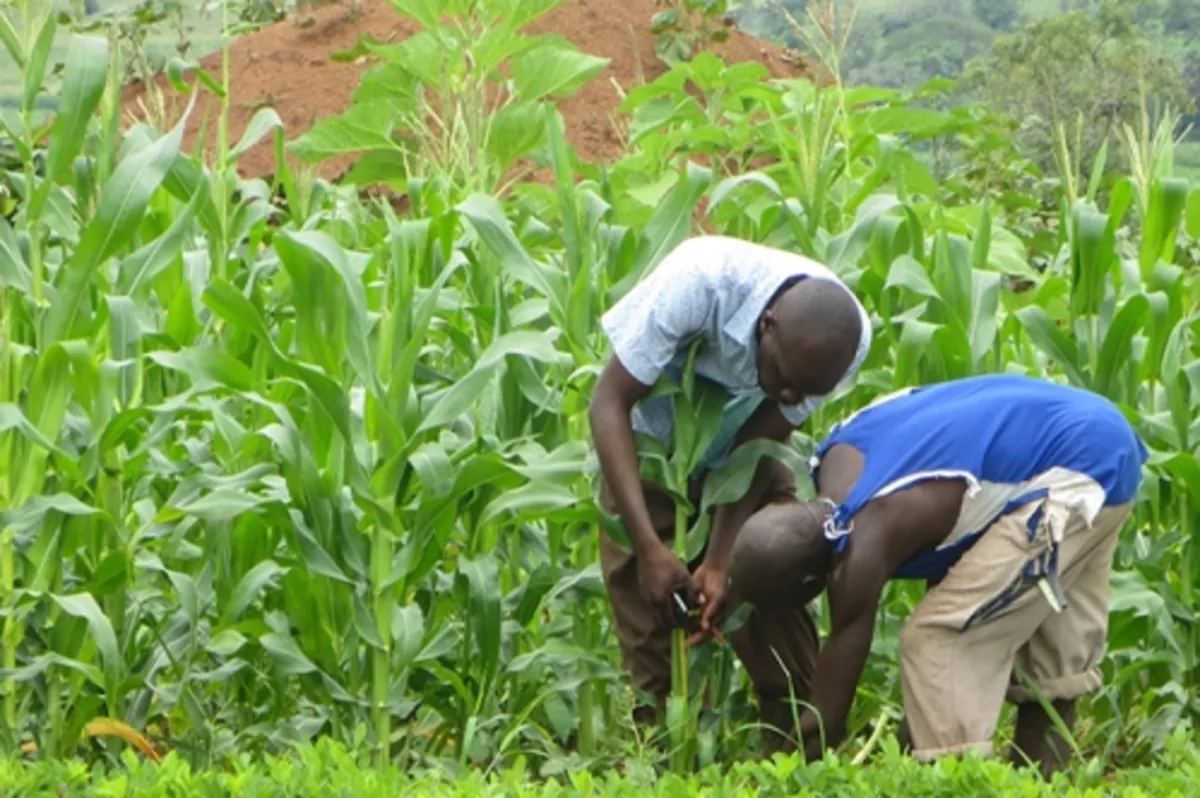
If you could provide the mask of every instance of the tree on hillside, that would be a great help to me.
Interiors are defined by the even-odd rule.
[[[1010,31],[1023,19],[1023,13],[1021,0],[972,0],[972,8],[976,16],[984,23],[994,30],[1003,31]]]
[[[1095,14],[1076,11],[1027,23],[1012,34],[998,37],[987,56],[974,62],[964,74],[964,88],[995,107],[1023,121],[1020,144],[1035,160],[1048,167],[1052,163],[1055,131],[1062,125],[1072,143],[1080,130],[1079,155],[1083,164],[1090,164],[1106,137],[1114,137],[1125,123],[1136,123],[1144,97],[1150,109],[1166,101],[1183,113],[1191,113],[1195,106],[1183,83],[1178,62],[1150,40],[1132,18],[1133,5],[1115,0],[1103,0]],[[1110,148],[1110,157],[1117,156],[1117,148]]]

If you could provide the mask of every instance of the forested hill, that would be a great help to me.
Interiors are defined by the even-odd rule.
[[[849,83],[894,87],[915,87],[935,77],[957,77],[972,59],[986,56],[999,37],[1027,30],[1030,23],[1044,23],[1054,17],[1081,12],[1095,20],[1114,10],[1126,13],[1135,30],[1151,41],[1158,52],[1174,57],[1193,97],[1200,95],[1200,0],[992,0],[839,0],[834,4],[842,9],[855,6],[857,11],[844,57],[844,77]],[[798,21],[806,21],[806,0],[745,0],[737,14],[742,27],[764,38],[799,46],[799,39],[776,7],[783,7]]]
[[[916,90],[934,78],[950,78],[955,86],[944,102],[978,101],[1020,123],[1015,138],[1023,152],[1044,165],[1051,160],[1059,132],[1073,142],[1083,165],[1100,155],[1103,147],[1141,129],[1144,109],[1155,124],[1170,110],[1174,135],[1185,138],[1175,151],[1178,170],[1200,174],[1200,0],[746,0],[736,12],[741,27],[754,35],[813,54],[815,37],[838,44],[832,49],[816,46],[847,84]]]

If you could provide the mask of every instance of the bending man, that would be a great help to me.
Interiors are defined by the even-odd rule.
[[[1049,773],[1065,764],[1065,740],[1046,738],[1052,724],[1020,673],[1040,689],[1069,727],[1073,723],[1075,698],[1098,688],[1107,630],[1109,577],[1113,552],[1139,487],[1146,449],[1115,406],[1093,393],[1020,376],[991,374],[885,396],[836,428],[814,455],[814,480],[821,500],[764,512],[747,524],[735,545],[730,572],[733,591],[760,609],[805,604],[827,588],[832,632],[817,661],[810,702],[819,715],[805,709],[800,724],[807,756],[820,756],[820,722],[830,746],[841,741],[855,689],[870,648],[878,604],[886,582],[893,578],[926,579],[931,586],[899,636],[901,679],[908,737],[916,757],[923,760],[973,749],[987,756],[1005,697],[1019,705],[1013,760],[1028,756]]]
[[[692,481],[692,498],[698,501],[705,472],[721,465],[734,444],[764,436],[784,443],[827,394],[855,374],[869,347],[871,325],[863,307],[830,270],[801,256],[732,238],[705,235],[680,244],[601,319],[613,352],[598,381],[588,416],[602,473],[601,507],[619,518],[633,546],[628,553],[601,531],[601,565],[623,661],[637,687],[653,695],[660,707],[670,691],[671,592],[686,588],[703,603],[702,625],[708,630],[720,620],[729,552],[744,519],[768,503],[796,500],[794,475],[776,461],[765,459],[743,500],[715,509],[708,546],[698,562],[685,565],[668,548],[674,534],[674,505],[666,491],[640,477],[634,431],[671,444],[674,412],[669,398],[647,399],[646,394],[664,373],[679,381],[689,346],[698,338],[703,340],[694,365],[697,375],[725,388],[731,394],[717,438]],[[781,727],[787,712],[788,679],[781,676],[768,644],[783,652],[793,684],[808,683],[817,646],[815,626],[800,606],[771,625],[754,616],[730,640],[755,684],[764,717]]]

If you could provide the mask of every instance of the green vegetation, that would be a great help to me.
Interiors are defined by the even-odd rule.
[[[746,31],[813,53],[811,38],[835,20],[849,28],[838,70],[847,84],[915,89],[932,81],[955,81],[955,90],[944,99],[951,104],[980,102],[1023,123],[1017,136],[1021,152],[1045,165],[1051,161],[1054,137],[1061,126],[1076,143],[1084,163],[1091,163],[1103,140],[1123,136],[1125,125],[1136,129],[1144,100],[1156,116],[1169,103],[1181,116],[1182,134],[1198,137],[1196,98],[1200,96],[1200,0],[1064,0],[1060,2],[1000,0],[744,0],[739,19]],[[1194,155],[1181,160],[1179,166],[1193,169],[1199,165]],[[1118,161],[1109,165],[1121,170],[1129,166]]]
[[[879,794],[911,786],[933,795],[1009,790],[1039,795],[1033,778],[992,762],[920,768],[895,754],[892,732],[900,712],[895,653],[901,624],[922,593],[918,584],[891,587],[841,752],[808,769],[792,758],[753,764],[759,741],[745,677],[721,647],[691,648],[677,681],[689,717],[652,742],[637,739],[596,562],[597,505],[585,407],[605,349],[598,316],[681,240],[704,228],[800,252],[828,264],[852,286],[874,318],[876,339],[855,386],[827,403],[794,440],[800,457],[844,415],[899,387],[1000,370],[1034,374],[1095,390],[1120,405],[1153,451],[1140,503],[1116,555],[1105,688],[1081,708],[1077,763],[1062,783],[1100,790],[1108,774],[1145,794],[1189,794],[1197,775],[1193,730],[1200,715],[1200,550],[1193,533],[1200,498],[1198,349],[1200,189],[1174,172],[1173,117],[1139,123],[1085,161],[1068,129],[1052,131],[1056,157],[1043,166],[1021,157],[1014,121],[981,104],[947,106],[944,85],[899,89],[770,81],[762,64],[727,65],[706,51],[627,95],[628,152],[603,167],[575,159],[551,97],[570,93],[592,75],[586,53],[514,36],[520,25],[477,27],[500,7],[530,21],[553,5],[546,0],[492,0],[430,36],[467,35],[473,57],[453,65],[465,86],[485,84],[491,66],[509,58],[520,125],[481,105],[463,109],[461,143],[440,154],[404,146],[394,126],[438,105],[403,48],[391,49],[345,118],[364,114],[370,150],[407,155],[385,178],[407,196],[401,211],[350,186],[300,178],[282,160],[270,181],[237,177],[237,158],[263,138],[317,160],[331,154],[315,131],[292,141],[273,110],[261,109],[239,142],[220,129],[211,162],[181,151],[182,129],[121,128],[117,101],[124,51],[96,34],[71,37],[53,118],[35,102],[52,69],[50,18],[0,15],[0,41],[23,71],[21,100],[2,130],[15,157],[2,176],[9,199],[0,222],[0,751],[0,786],[86,788],[84,761],[108,765],[90,789],[99,796],[158,779],[162,793],[233,791],[323,777],[322,794],[393,794],[416,777],[443,791],[520,793],[535,776],[622,794],[647,789],[666,754],[718,792]],[[223,93],[226,75],[173,74],[185,91]],[[550,169],[549,181],[503,180],[524,158]],[[323,737],[344,747],[301,747],[298,759],[261,759]],[[428,2],[395,2],[427,25]],[[666,775],[653,789],[674,796],[687,785]],[[406,96],[370,91],[393,75]],[[162,769],[132,759],[172,752]]]
[[[66,795],[90,798],[130,794],[154,798],[169,796],[249,795],[258,798],[325,798],[391,798],[401,795],[523,798],[534,795],[543,798],[608,796],[686,798],[697,795],[770,796],[872,798],[876,796],[913,794],[935,798],[955,798],[964,795],[1062,796],[1066,798],[1098,798],[1103,795],[1146,797],[1190,795],[1200,771],[1200,760],[1183,733],[1173,734],[1169,753],[1160,765],[1121,772],[1085,787],[1058,776],[1051,783],[1034,783],[1001,763],[973,759],[924,767],[897,753],[894,743],[885,744],[877,766],[866,769],[827,759],[802,768],[795,760],[781,757],[769,762],[740,763],[726,769],[713,766],[689,775],[574,771],[548,782],[535,782],[522,762],[501,773],[470,772],[452,777],[436,771],[379,771],[339,743],[302,744],[289,754],[256,760],[243,756],[227,770],[196,771],[174,754],[156,766],[129,754],[113,765],[89,770],[81,760],[21,764],[0,760],[0,789],[19,796]]]

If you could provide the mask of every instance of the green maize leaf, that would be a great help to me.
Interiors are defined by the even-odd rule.
[[[51,137],[47,175],[52,180],[61,179],[80,151],[90,122],[104,91],[109,57],[107,40],[100,36],[72,36],[66,57],[63,88]]]
[[[317,667],[300,649],[291,637],[272,632],[262,635],[258,641],[275,662],[281,675],[286,676],[296,676],[316,672]]]
[[[706,477],[702,492],[701,513],[714,506],[737,502],[745,495],[763,458],[772,458],[784,463],[796,473],[807,471],[808,463],[790,446],[770,439],[758,439],[745,442],[734,449],[725,464],[714,470]]]
[[[38,657],[27,665],[11,671],[0,670],[0,674],[18,684],[43,679],[46,672],[52,665],[77,672],[81,674],[96,687],[102,689],[106,688],[104,672],[93,665],[76,660],[51,651]]]
[[[87,585],[87,592],[93,596],[101,599],[118,592],[121,588],[125,587],[131,571],[128,553],[122,550],[113,550],[108,553],[92,573]]]
[[[1075,342],[1063,331],[1056,326],[1054,322],[1042,307],[1030,306],[1018,310],[1015,315],[1024,327],[1034,344],[1053,360],[1056,365],[1063,369],[1075,387],[1088,388],[1089,384],[1078,363]]]
[[[948,312],[937,319],[965,332],[971,318],[972,284],[972,269],[970,263],[970,254],[966,239],[957,235],[949,234],[943,229],[938,232],[935,240],[934,261],[931,277]]]
[[[227,659],[234,655],[243,648],[248,641],[246,637],[233,629],[227,629],[213,636],[206,645],[205,649],[219,657]]]
[[[73,256],[63,269],[59,287],[59,296],[46,316],[45,331],[47,341],[57,341],[69,334],[94,271],[130,238],[141,223],[151,196],[157,191],[172,164],[178,156],[184,127],[191,112],[190,104],[178,123],[169,134],[122,160],[102,191],[97,215],[85,228],[80,243]]]
[[[194,516],[207,522],[214,523],[231,521],[267,502],[266,498],[254,495],[243,490],[231,489],[214,490],[197,499],[179,504],[175,507],[179,512]]]
[[[495,375],[491,368],[476,368],[462,378],[452,387],[444,391],[425,414],[418,428],[418,432],[422,432],[450,424],[464,415],[479,399],[484,389],[492,380]]]
[[[394,663],[398,669],[407,668],[416,658],[421,649],[421,645],[425,635],[424,617],[420,605],[408,604],[403,607],[394,609],[391,616]]]
[[[1194,188],[1188,195],[1186,214],[1186,227],[1188,235],[1193,238],[1200,238],[1200,188]]]
[[[854,222],[849,229],[830,240],[826,260],[827,265],[838,275],[844,277],[856,266],[864,253],[881,217],[903,205],[896,196],[889,194],[877,194],[866,199],[857,209]]]
[[[0,522],[6,527],[12,527],[17,533],[41,527],[50,513],[77,516],[108,515],[101,510],[86,504],[70,494],[58,493],[51,495],[35,495],[18,507],[0,512]]]
[[[369,610],[360,595],[356,593],[352,598],[353,608],[353,628],[368,646],[380,651],[386,650],[387,645],[380,635],[373,621]]]
[[[175,590],[177,599],[190,624],[194,628],[200,616],[199,611],[200,602],[195,580],[188,574],[163,568],[162,570]],[[225,645],[227,653],[222,656],[230,656],[241,646],[228,647],[234,636],[242,637],[230,629]],[[217,650],[212,647],[219,644],[215,638],[209,642],[209,650]]]
[[[690,231],[693,211],[712,179],[712,171],[688,160],[686,171],[665,202],[660,205],[642,231],[631,267],[615,286],[609,290],[606,298],[611,303],[616,302],[640,280],[648,270],[688,237]]]
[[[554,311],[561,314],[565,311],[564,302],[565,287],[562,276],[554,273],[539,263],[522,247],[497,200],[483,194],[472,194],[456,208],[469,222],[481,239],[499,259],[505,271],[510,272],[518,279],[541,292],[543,296],[549,300]]]
[[[462,606],[467,618],[466,624],[477,647],[476,654],[478,658],[471,669],[481,676],[480,701],[486,692],[499,667],[502,617],[498,575],[498,564],[492,555],[484,555],[474,559],[459,560],[457,580],[466,584],[468,601]]]
[[[183,372],[199,386],[215,383],[240,391],[250,391],[254,385],[254,376],[250,368],[223,351],[209,347],[198,346],[185,349],[179,352],[155,351],[147,353],[146,357],[167,368]]]
[[[503,492],[487,505],[479,519],[479,523],[485,524],[507,513],[513,513],[512,524],[534,518],[543,518],[549,520],[559,520],[559,511],[573,507],[573,515],[580,515],[584,520],[591,515],[585,505],[580,507],[580,497],[575,491],[553,484],[543,484],[534,482],[516,489]]]
[[[226,93],[220,82],[205,69],[199,66],[196,62],[184,59],[178,55],[171,55],[168,59],[165,70],[169,80],[176,89],[182,93],[191,94],[191,89],[184,81],[183,77],[185,72],[194,72],[198,81],[219,99],[225,99]]]
[[[40,31],[29,53],[29,58],[23,70],[23,81],[22,108],[27,112],[33,109],[39,96],[42,92],[46,69],[51,53],[57,31],[58,15],[48,7],[39,8],[42,14]]]
[[[571,46],[565,46],[555,43],[548,43],[515,55],[509,63],[516,91],[519,97],[526,101],[547,98],[566,98],[577,92],[582,86],[596,77],[610,63],[611,59],[586,54]]]
[[[1094,376],[1093,390],[1113,400],[1118,400],[1116,381],[1119,373],[1127,364],[1132,353],[1134,336],[1147,324],[1150,316],[1150,303],[1144,295],[1137,295],[1124,303],[1114,317],[1105,335],[1099,356],[1097,372]]]
[[[997,313],[999,306],[1001,287],[1001,276],[997,273],[979,270],[974,270],[972,274],[972,312],[970,336],[972,364],[976,366],[996,347]]]
[[[16,32],[7,14],[0,13],[0,39],[18,70],[24,71],[26,62],[22,46]]]
[[[346,253],[326,234],[318,232],[281,233],[273,239],[283,264],[291,270],[301,267],[301,259],[329,270],[340,282],[349,304],[344,315],[347,328],[346,354],[361,379],[376,396],[382,396],[384,392],[378,381],[369,344],[371,323],[367,316],[366,298],[360,275],[356,274]]]
[[[730,198],[736,196],[740,193],[738,189],[748,185],[756,185],[766,190],[771,197],[782,198],[783,193],[777,182],[764,173],[755,171],[728,177],[719,182],[712,190],[709,197],[708,208],[709,215]]]
[[[90,634],[100,654],[107,688],[112,690],[118,683],[124,662],[120,655],[116,637],[111,623],[90,593],[79,593],[68,595],[51,595],[52,599],[63,611],[72,616],[86,621]]]
[[[1139,259],[1143,279],[1147,278],[1159,259],[1170,263],[1174,254],[1176,233],[1188,200],[1189,181],[1181,178],[1161,178],[1152,187],[1139,253]]]
[[[232,285],[226,281],[219,279],[210,282],[204,291],[203,298],[204,303],[226,322],[239,330],[252,334],[262,342],[274,346],[273,338],[259,312],[249,300]]]
[[[354,583],[338,564],[305,523],[303,516],[299,511],[290,510],[288,514],[290,522],[285,528],[294,535],[294,543],[303,556],[305,565],[311,572],[349,585]]]
[[[1072,230],[1073,234],[1072,249],[1072,302],[1074,316],[1096,315],[1104,298],[1105,281],[1111,268],[1115,245],[1110,236],[1111,229],[1107,215],[1079,203],[1074,210]]]
[[[930,298],[941,301],[941,296],[933,284],[924,266],[909,255],[901,255],[891,265],[884,288],[888,289],[896,287],[900,287]]]
[[[272,108],[266,107],[258,110],[247,125],[241,138],[229,153],[229,158],[231,162],[235,161],[253,147],[267,135],[285,127],[277,112]]]
[[[536,615],[543,599],[554,585],[553,569],[546,563],[542,563],[528,577],[513,594],[510,599],[515,597],[517,606],[511,612],[511,617],[519,626],[526,627]]]
[[[472,370],[457,383],[442,393],[417,428],[421,432],[448,424],[459,418],[478,400],[485,386],[491,381],[504,358],[514,356],[545,362],[554,362],[560,359],[560,354],[553,344],[555,333],[551,331],[543,332],[519,331],[507,334],[496,340],[479,358]]]
[[[918,319],[911,319],[903,321],[897,352],[895,358],[895,387],[901,387],[923,383],[919,366],[925,358],[935,335],[942,329],[942,325],[922,321]]]
[[[1183,648],[1175,631],[1175,624],[1165,604],[1163,597],[1148,585],[1142,575],[1134,571],[1114,570],[1110,577],[1111,595],[1109,602],[1109,613],[1113,615],[1129,612],[1136,617],[1147,618],[1154,621],[1159,638],[1177,653],[1182,653]]]
[[[989,203],[985,200],[981,210],[981,216],[978,226],[974,232],[971,259],[971,269],[980,270],[986,268],[989,262],[989,254],[991,247],[992,225]]]
[[[455,468],[441,443],[429,442],[412,453],[409,462],[424,487],[423,495],[429,497],[439,497],[447,495],[453,486],[455,479]]]
[[[0,278],[6,285],[16,288],[27,296],[32,296],[32,276],[21,249],[15,232],[5,217],[0,216]]]
[[[257,599],[268,590],[276,586],[280,578],[289,571],[272,560],[264,560],[252,568],[241,578],[231,594],[221,615],[221,626],[227,627],[234,623],[249,607]]]

